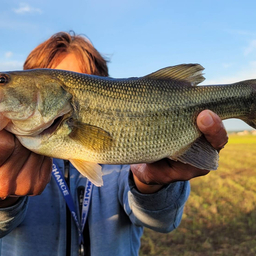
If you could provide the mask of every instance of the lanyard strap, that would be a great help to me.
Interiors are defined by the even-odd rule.
[[[93,185],[90,180],[87,179],[87,181],[84,194],[82,210],[81,227],[83,231],[85,226],[85,225],[89,210],[89,209],[91,198],[93,187]]]
[[[83,239],[83,235],[82,235],[88,214],[91,197],[92,193],[93,185],[88,179],[87,181],[84,194],[82,210],[82,215],[81,222],[79,222],[79,216],[77,213],[74,202],[67,184],[64,177],[63,173],[59,169],[55,159],[53,159],[52,174],[64,198],[69,209],[77,227],[79,236],[79,244],[84,243]]]

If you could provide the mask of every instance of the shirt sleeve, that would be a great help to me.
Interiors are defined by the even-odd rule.
[[[119,197],[122,201],[123,205],[126,212],[129,216],[132,222],[136,225],[147,227],[159,232],[169,232],[178,227],[179,223],[180,224],[183,212],[184,206],[189,196],[190,190],[190,185],[188,181],[175,182],[161,188],[158,192],[151,194],[143,194],[138,191],[134,182],[132,174],[130,170],[126,178],[127,185],[124,185],[126,180],[122,180],[124,188],[122,191],[123,194]],[[124,175],[121,176],[124,176],[119,179],[125,179]]]
[[[18,226],[24,219],[26,214],[28,203],[28,198],[27,196],[25,197],[21,197],[17,202],[17,203],[12,206],[5,208],[0,208],[0,238],[4,237],[5,236]]]

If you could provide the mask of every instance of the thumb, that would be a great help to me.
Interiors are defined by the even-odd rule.
[[[220,117],[213,112],[209,110],[204,110],[198,115],[197,120],[197,124],[200,131],[204,134],[206,138],[211,144],[214,148],[218,150],[222,149],[227,142],[228,142],[228,138],[227,133]]]

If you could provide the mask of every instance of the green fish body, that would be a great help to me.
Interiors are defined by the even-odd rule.
[[[153,162],[166,157],[204,169],[211,170],[217,169],[218,163],[218,153],[204,138],[196,125],[196,117],[203,109],[210,109],[219,115],[221,119],[238,118],[255,128],[256,112],[255,106],[256,100],[255,92],[256,88],[256,80],[244,81],[229,85],[203,86],[195,86],[204,80],[202,73],[203,67],[197,64],[184,64],[179,66],[168,67],[143,77],[138,78],[116,79],[89,75],[60,70],[42,69],[23,71],[6,72],[0,74],[0,119],[2,119],[2,127],[15,134],[24,146],[37,153],[57,158],[70,160],[78,170],[90,179],[96,185],[102,185],[102,177],[99,164],[122,164],[145,163]]]

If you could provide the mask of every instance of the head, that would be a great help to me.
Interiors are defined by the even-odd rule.
[[[40,68],[63,69],[89,74],[97,75],[102,76],[108,76],[107,62],[93,46],[89,40],[85,36],[75,35],[75,33],[59,32],[50,37],[49,39],[39,45],[30,53],[25,62],[23,68],[25,69],[23,70]]]

